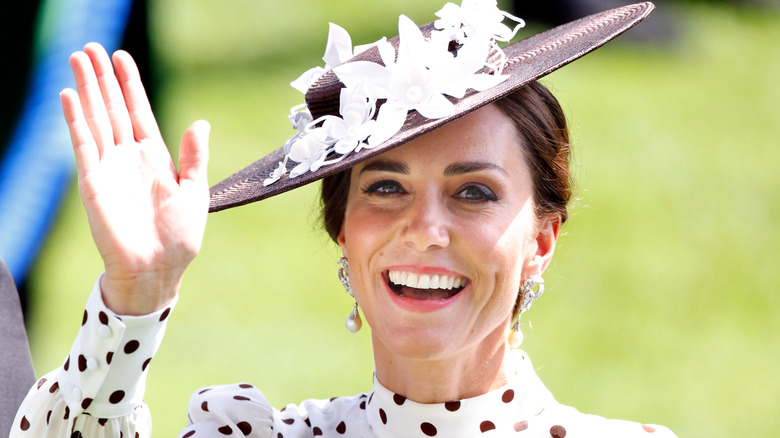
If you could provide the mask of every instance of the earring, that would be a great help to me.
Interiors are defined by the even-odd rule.
[[[523,301],[521,305],[519,313],[521,314],[528,310],[536,299],[540,297],[544,290],[544,281],[542,277],[537,275],[533,275],[524,281],[521,287],[522,299]],[[536,285],[538,292],[534,293],[532,288]]]
[[[362,325],[362,321],[358,311],[358,305],[356,301],[352,310],[345,322],[347,330],[351,333],[357,333],[361,329]]]
[[[338,277],[346,291],[350,296],[354,297],[349,280],[349,266],[346,258],[341,257],[338,262],[340,266],[338,270]],[[351,333],[356,333],[362,328],[362,321],[359,314],[357,301],[355,301],[353,308],[346,320],[345,323],[347,330]]]
[[[354,298],[354,297],[349,280],[349,267],[347,259],[344,257],[342,257],[337,261],[340,266],[338,270],[338,277],[347,293]]]
[[[524,339],[522,332],[520,328],[520,319],[518,315],[513,325],[508,338],[508,342],[511,348],[515,349],[520,347]]]
[[[542,277],[534,275],[525,280],[521,286],[521,296],[522,302],[517,316],[513,324],[508,338],[508,342],[511,348],[519,348],[524,340],[520,325],[520,316],[531,307],[533,301],[541,296],[544,290],[544,281]],[[537,292],[533,293],[533,286],[537,286]]]

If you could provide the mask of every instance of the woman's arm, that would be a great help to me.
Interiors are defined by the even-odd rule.
[[[106,53],[100,45],[91,42],[82,52],[75,52],[70,59],[78,91],[67,89],[61,93],[62,105],[71,136],[78,170],[79,191],[86,210],[92,235],[106,267],[101,286],[105,304],[117,314],[132,315],[146,314],[162,308],[176,295],[185,269],[199,251],[205,226],[208,202],[208,186],[206,178],[207,148],[209,125],[202,121],[193,123],[184,134],[180,147],[178,172],[162,139],[134,62],[127,52],[118,51],[113,55],[114,69]]]
[[[43,377],[33,386],[18,413],[11,432],[11,437],[132,436],[141,438],[151,436],[151,423],[147,408],[142,402],[147,367],[160,342],[185,269],[199,251],[205,227],[208,203],[208,187],[206,176],[209,124],[203,121],[192,123],[181,140],[178,171],[162,139],[134,62],[128,53],[114,53],[113,64],[100,44],[92,43],[69,58],[78,90],[67,89],[60,93],[64,114],[70,133],[77,165],[79,190],[87,215],[93,238],[104,262],[105,272],[96,283],[88,300],[79,334],[62,366]]]

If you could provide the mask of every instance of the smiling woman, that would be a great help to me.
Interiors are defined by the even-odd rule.
[[[497,44],[511,40],[522,21],[498,9],[493,0],[466,0],[461,7],[449,3],[437,13],[438,21],[419,28],[404,16],[399,21],[399,37],[353,48],[347,31],[332,25],[325,57],[326,68],[313,68],[292,84],[306,94],[306,104],[294,107],[289,119],[297,131],[283,147],[208,190],[205,181],[208,125],[198,121],[183,134],[178,170],[172,165],[129,54],[118,52],[111,61],[101,47],[92,43],[70,58],[79,93],[67,89],[61,95],[79,169],[79,186],[94,238],[106,266],[88,299],[79,335],[62,367],[44,376],[31,390],[17,416],[12,436],[151,436],[150,414],[143,401],[146,374],[174,306],[184,271],[200,248],[207,208],[216,211],[257,201],[325,177],[322,195],[325,226],[344,255],[339,277],[356,302],[346,324],[350,332],[360,329],[360,308],[371,328],[375,363],[374,390],[351,397],[307,401],[280,411],[273,409],[260,391],[249,384],[214,386],[195,391],[188,409],[189,423],[179,437],[219,436],[286,437],[335,436],[372,437],[471,437],[476,435],[552,437],[577,436],[675,436],[666,428],[587,415],[557,402],[536,375],[527,355],[517,348],[519,316],[543,290],[532,291],[552,258],[570,194],[568,129],[556,99],[534,80],[602,45],[645,17],[653,7],[647,2],[591,16],[504,47]]]

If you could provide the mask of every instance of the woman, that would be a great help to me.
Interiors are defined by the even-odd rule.
[[[88,299],[79,336],[63,366],[38,381],[18,413],[12,436],[150,436],[150,416],[142,401],[146,371],[160,341],[186,266],[199,250],[208,203],[212,211],[256,201],[324,177],[322,196],[326,228],[343,252],[340,280],[356,301],[346,325],[350,331],[360,330],[359,307],[371,327],[375,361],[374,391],[352,397],[304,401],[298,407],[275,412],[258,390],[247,383],[196,390],[189,407],[189,423],[180,437],[217,436],[292,437],[317,436],[553,436],[675,436],[665,428],[586,415],[556,402],[534,373],[526,354],[509,347],[519,345],[518,317],[541,292],[541,276],[552,257],[569,198],[568,135],[560,106],[548,91],[533,80],[608,41],[647,14],[651,5],[638,5],[606,13],[499,50],[495,40],[510,40],[514,32],[500,23],[507,15],[489,1],[444,6],[437,22],[419,29],[402,16],[398,38],[353,51],[346,31],[332,26],[325,58],[327,70],[312,70],[292,84],[306,93],[306,106],[296,108],[289,118],[298,131],[284,147],[217,185],[208,196],[206,177],[208,124],[196,121],[182,137],[178,172],[171,164],[130,56],[120,51],[114,55],[113,65],[101,47],[92,43],[70,58],[79,91],[65,90],[61,95],[79,170],[79,186],[94,238],[106,266]]]

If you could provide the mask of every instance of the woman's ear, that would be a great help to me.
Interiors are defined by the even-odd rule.
[[[348,257],[346,247],[345,235],[343,221],[337,236],[337,242],[338,244],[341,248],[343,257],[348,259]]]
[[[559,214],[547,215],[541,218],[536,239],[536,252],[532,257],[527,267],[528,276],[535,275],[541,275],[547,268],[552,258],[559,235],[562,220]]]

